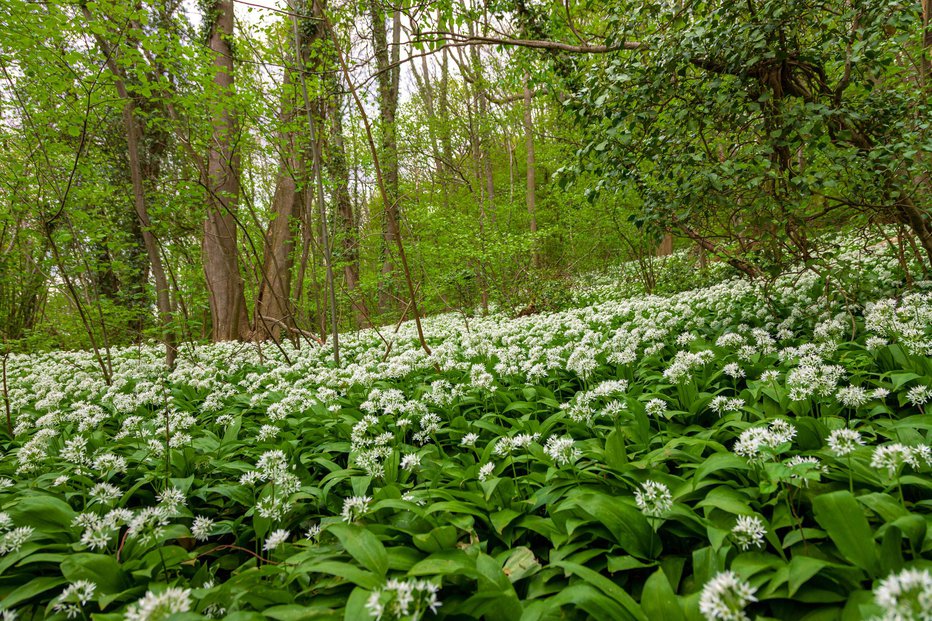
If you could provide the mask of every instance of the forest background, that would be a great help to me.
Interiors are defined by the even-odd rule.
[[[292,339],[296,344],[336,339],[339,332],[447,311],[529,313],[567,305],[572,284],[579,276],[628,260],[645,292],[698,285],[709,264],[764,279],[793,268],[818,271],[833,249],[827,233],[846,229],[895,246],[908,277],[925,278],[932,263],[930,95],[930,0],[782,0],[641,2],[572,0],[288,2],[145,0],[3,0],[0,21],[0,326],[5,351],[89,347],[103,364],[109,348],[158,339],[172,361],[178,342]],[[658,283],[660,261],[668,275]]]

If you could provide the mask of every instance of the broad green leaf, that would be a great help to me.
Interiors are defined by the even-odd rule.
[[[0,604],[0,608],[5,609],[11,609],[17,606],[17,605],[45,592],[58,587],[69,581],[59,576],[35,577],[25,584],[17,588],[5,596]]]
[[[577,576],[589,584],[597,588],[623,606],[626,612],[625,618],[640,621],[647,621],[648,617],[637,603],[625,590],[610,579],[595,571],[579,564],[563,561],[551,562],[551,566],[560,567],[569,573]]]
[[[345,524],[333,524],[328,527],[329,531],[336,535],[348,553],[366,569],[384,578],[388,570],[388,555],[383,545],[372,532],[361,526]]]
[[[43,494],[30,494],[18,498],[7,510],[16,525],[28,525],[40,532],[70,532],[72,528],[72,523],[76,514],[69,504],[56,497]]]
[[[672,621],[683,621],[685,616],[674,591],[663,569],[659,569],[646,580],[643,588],[641,598],[641,607],[648,619],[660,619]]]
[[[97,584],[98,593],[118,593],[132,586],[129,577],[119,563],[111,556],[102,554],[86,553],[77,553],[69,556],[61,565],[61,572],[68,581],[87,580]]]
[[[872,531],[861,507],[855,498],[850,492],[842,490],[816,496],[812,501],[816,520],[825,530],[844,558],[875,577],[879,571],[879,561]]]

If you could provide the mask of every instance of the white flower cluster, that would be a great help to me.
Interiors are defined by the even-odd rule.
[[[366,604],[366,609],[378,621],[384,619],[392,621],[407,619],[420,619],[429,611],[435,615],[441,603],[437,596],[439,589],[435,584],[425,580],[407,580],[389,579],[382,588],[372,591]]]
[[[699,602],[700,611],[708,621],[749,621],[750,617],[746,614],[746,607],[757,600],[755,596],[756,589],[740,578],[733,571],[725,571],[718,574],[703,587]]]
[[[544,445],[544,452],[559,466],[573,465],[581,456],[581,451],[575,447],[575,440],[571,437],[567,436],[563,437],[551,436]]]
[[[673,500],[672,495],[668,487],[662,483],[649,480],[643,483],[640,490],[635,490],[635,500],[638,507],[644,515],[651,517],[661,517],[665,514],[672,508]]]
[[[300,489],[301,484],[299,479],[294,473],[290,471],[286,455],[280,450],[271,450],[263,453],[257,462],[255,469],[244,474],[240,479],[240,484],[251,486],[261,482],[267,484],[268,492],[257,502],[256,509],[260,516],[277,521],[281,519],[292,507],[289,497]]]
[[[796,428],[785,420],[776,418],[766,427],[752,427],[741,433],[733,448],[734,452],[753,461],[760,461],[773,454],[783,445],[792,441],[796,434]]]
[[[55,600],[53,606],[53,611],[64,614],[69,619],[80,617],[84,614],[84,608],[93,597],[97,587],[96,583],[85,580],[77,580],[67,586],[64,590]]]
[[[927,569],[919,569],[907,568],[884,579],[874,590],[875,602],[882,608],[883,613],[878,621],[932,621],[932,573]]]
[[[19,551],[23,544],[30,539],[35,529],[29,526],[15,527],[11,518],[6,512],[0,512],[0,556],[4,556],[11,553]]]
[[[154,621],[163,619],[174,614],[189,612],[192,606],[191,591],[180,587],[170,587],[158,593],[149,591],[135,603],[128,608],[124,617],[125,621]]]

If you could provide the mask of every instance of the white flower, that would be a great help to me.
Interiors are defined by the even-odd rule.
[[[204,516],[196,516],[191,527],[191,532],[194,538],[198,541],[206,541],[209,537],[214,524],[213,520]]]
[[[128,526],[128,537],[133,538],[137,538],[145,545],[150,545],[158,542],[164,533],[164,528],[169,522],[165,507],[160,506],[155,507],[147,507],[141,510],[133,517]]]
[[[316,540],[320,536],[321,532],[321,526],[318,522],[318,524],[313,524],[307,528],[305,534],[305,538],[312,541]]]
[[[178,488],[173,487],[165,490],[156,497],[160,504],[167,511],[172,513],[176,512],[179,506],[185,506],[186,500],[185,494]]]
[[[139,600],[128,608],[124,617],[125,621],[153,621],[163,619],[173,614],[189,612],[192,604],[190,590],[178,587],[170,587],[157,594],[149,591]]]
[[[911,388],[907,391],[907,399],[910,404],[917,406],[925,404],[932,396],[932,388],[927,386],[919,385]]]
[[[104,504],[110,504],[119,499],[122,495],[120,489],[113,485],[106,483],[98,483],[89,491],[89,495],[92,499]]]
[[[28,526],[22,526],[8,531],[0,537],[0,556],[2,556],[19,551],[23,544],[32,536],[34,529]]]
[[[344,499],[343,507],[341,512],[341,516],[344,522],[351,523],[356,521],[366,514],[372,499],[367,496],[352,496]]]
[[[366,605],[367,610],[378,621],[384,618],[393,621],[405,619],[421,619],[428,610],[435,614],[441,605],[437,595],[439,588],[431,582],[424,580],[407,580],[389,579],[383,588],[374,590],[370,595]]]
[[[461,439],[460,446],[474,446],[476,442],[479,438],[478,434],[474,433],[468,433]]]
[[[745,371],[736,363],[728,363],[723,368],[723,373],[735,379],[745,377]]]
[[[867,390],[859,386],[849,386],[839,389],[836,393],[836,399],[844,406],[848,408],[856,408],[861,406],[871,400]]]
[[[742,580],[731,570],[719,573],[703,587],[699,602],[700,611],[708,621],[749,621],[749,616],[744,612],[747,605],[758,600],[754,596],[756,589],[746,582]]]
[[[401,468],[405,470],[413,470],[420,466],[421,460],[421,456],[416,453],[411,453],[403,456],[400,463]]]
[[[496,455],[503,456],[510,454],[514,448],[514,443],[512,437],[501,437],[496,444],[493,451]]]
[[[635,496],[636,504],[643,514],[652,517],[660,517],[672,508],[673,499],[668,487],[661,483],[649,480],[643,483],[640,490],[635,490]]]
[[[667,404],[663,399],[655,398],[648,401],[645,405],[645,410],[648,415],[657,417],[663,415],[667,410]]]
[[[581,451],[574,446],[575,442],[572,437],[567,436],[560,438],[556,436],[551,436],[547,441],[544,447],[544,452],[559,466],[568,465],[573,463],[581,457]]]
[[[774,382],[779,379],[780,373],[778,370],[773,369],[765,371],[761,374],[760,380],[767,382]]]
[[[871,336],[866,340],[865,345],[868,350],[873,351],[878,349],[887,345],[887,340],[881,337],[877,336]]]
[[[269,424],[265,424],[261,426],[261,427],[257,435],[257,441],[264,442],[272,440],[277,437],[280,431],[278,427],[274,425]]]
[[[279,529],[271,533],[266,540],[263,549],[266,551],[272,551],[282,544],[286,542],[291,533],[287,530]]]
[[[767,532],[761,519],[755,516],[742,515],[737,518],[736,525],[732,528],[732,533],[736,541],[743,551],[753,547],[762,547],[764,542],[764,538]]]
[[[709,405],[710,409],[720,415],[730,412],[738,412],[745,404],[743,400],[739,398],[731,398],[721,395],[720,395],[713,398]]]
[[[85,580],[78,580],[69,585],[54,601],[53,610],[64,614],[69,619],[78,617],[82,615],[83,608],[91,600],[96,589],[96,583]]]
[[[736,454],[755,461],[763,459],[767,453],[775,451],[781,444],[789,443],[795,436],[796,428],[783,419],[778,419],[771,422],[768,427],[755,427],[748,429],[741,433],[738,440],[733,446],[733,450]]]
[[[488,462],[481,467],[479,471],[478,476],[479,481],[484,481],[488,479],[492,474],[495,468],[495,464],[492,462]]]
[[[836,455],[841,457],[849,454],[855,450],[858,446],[862,446],[864,443],[859,432],[852,429],[843,428],[837,429],[831,432],[827,440],[828,445],[831,451]]]
[[[883,615],[879,621],[932,621],[932,573],[927,569],[904,569],[898,573],[889,575],[874,590],[874,597],[877,605],[883,608]]]
[[[899,443],[891,444],[877,447],[873,453],[870,465],[874,468],[887,471],[888,476],[894,477],[903,465],[909,465],[915,468],[919,466],[912,448]]]

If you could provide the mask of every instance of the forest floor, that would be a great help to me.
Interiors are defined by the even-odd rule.
[[[578,308],[524,317],[442,315],[424,320],[431,355],[420,348],[412,324],[380,336],[371,330],[342,336],[343,366],[334,368],[328,348],[226,344],[183,348],[177,367],[167,374],[154,346],[112,351],[112,384],[104,381],[88,351],[9,356],[5,396],[11,433],[3,434],[0,468],[0,604],[4,618],[121,618],[338,619],[484,618],[493,620],[596,619],[920,619],[932,598],[932,454],[927,403],[932,397],[932,293],[900,290],[894,257],[879,254],[838,259],[858,278],[857,304],[810,271],[764,284],[734,279],[669,295],[631,295],[617,275],[602,275],[577,292]]]

